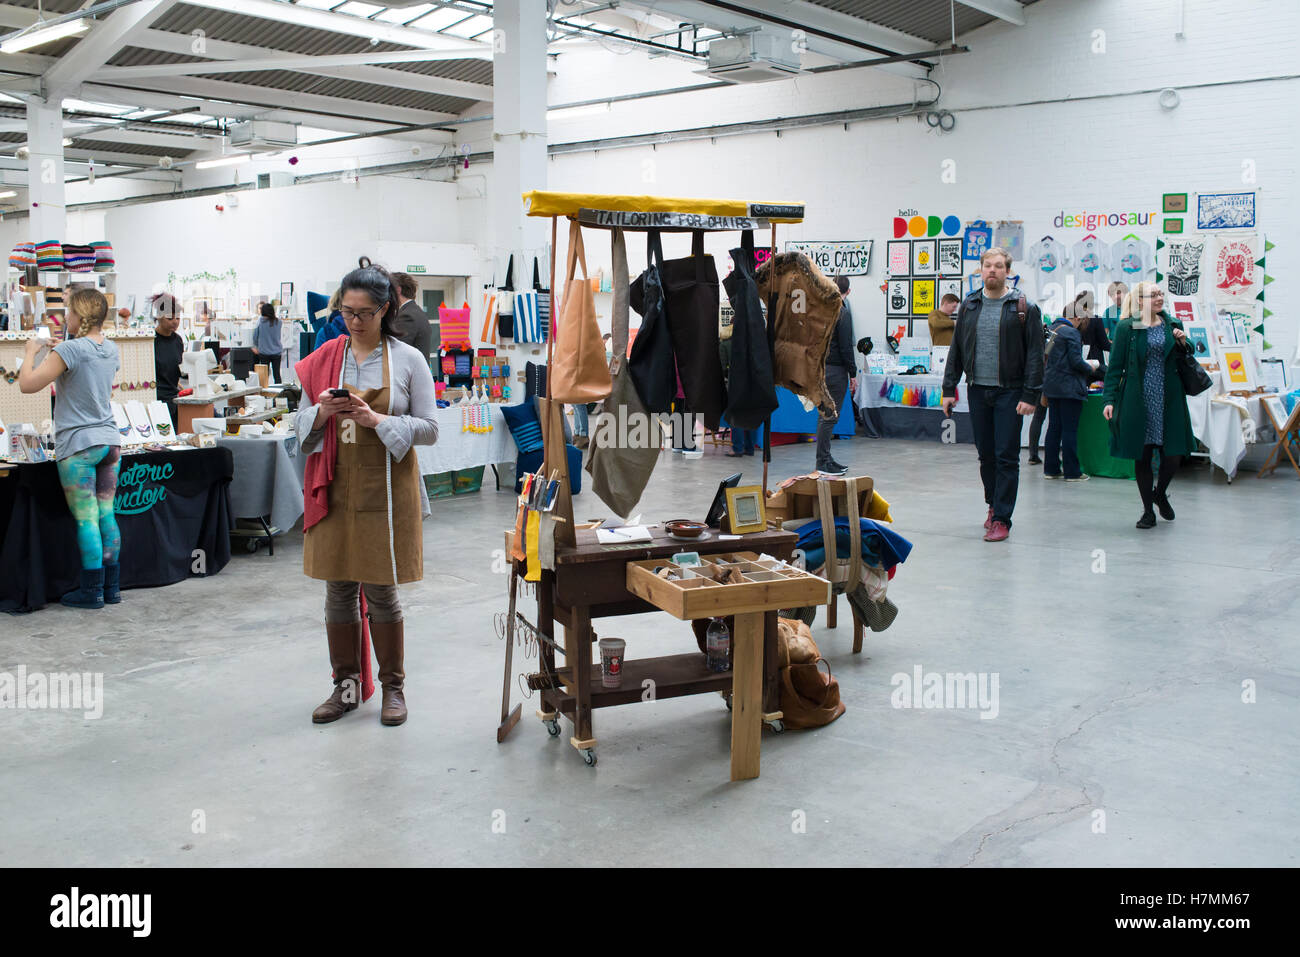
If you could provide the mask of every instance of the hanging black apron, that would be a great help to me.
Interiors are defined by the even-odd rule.
[[[669,413],[676,394],[676,375],[671,334],[665,312],[664,292],[661,279],[662,253],[659,231],[652,229],[647,232],[647,265],[645,270],[632,284],[629,291],[629,304],[643,319],[631,348],[628,369],[639,396],[647,411],[654,413]]]
[[[754,238],[751,229],[742,233],[742,247],[730,250],[734,266],[733,271],[722,281],[734,312],[731,341],[732,354],[727,389],[726,419],[731,426],[748,429],[760,427],[778,406],[768,332],[754,273]]]
[[[692,252],[689,257],[663,262],[661,269],[668,323],[687,411],[703,414],[706,429],[717,430],[726,399],[719,347],[719,317],[720,287],[713,258],[704,253],[704,233],[698,230],[692,232]]]

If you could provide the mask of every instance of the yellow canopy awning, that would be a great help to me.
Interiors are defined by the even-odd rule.
[[[581,208],[629,212],[672,212],[707,215],[763,218],[777,223],[794,223],[803,221],[803,204],[791,202],[773,203],[759,203],[736,200],[609,194],[595,194],[534,190],[522,194],[527,214],[531,216],[576,216]]]

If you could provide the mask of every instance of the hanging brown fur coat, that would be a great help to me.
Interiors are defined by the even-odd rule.
[[[827,392],[825,384],[825,360],[841,309],[842,298],[837,288],[804,253],[797,252],[777,254],[758,269],[756,277],[760,296],[768,307],[769,336],[773,341],[773,367],[776,384],[813,401],[823,418],[835,418],[838,414],[836,401]]]

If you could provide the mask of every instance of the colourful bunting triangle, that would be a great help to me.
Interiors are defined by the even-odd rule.
[[[1166,244],[1165,244],[1163,240],[1157,237],[1156,247],[1157,251],[1164,248]]]
[[[1276,245],[1266,239],[1265,244],[1265,252],[1271,251]]]
[[[1262,336],[1265,332],[1263,323],[1261,323],[1255,327],[1253,327],[1253,331],[1258,333]]]
[[[1267,352],[1273,348],[1271,344],[1265,338],[1262,343],[1262,349]]]
[[[1266,319],[1272,316],[1273,314],[1266,306],[1263,310],[1263,318]]]
[[[1268,285],[1274,281],[1274,277],[1268,276],[1270,275],[1265,274],[1263,281],[1263,285]]]
[[[1262,268],[1265,266],[1265,257],[1262,257],[1253,264]]]
[[[1262,290],[1257,294],[1256,299],[1261,302],[1264,301],[1265,297],[1264,291]]]
[[[1159,282],[1164,279],[1164,275],[1157,271],[1156,277],[1156,281]]]

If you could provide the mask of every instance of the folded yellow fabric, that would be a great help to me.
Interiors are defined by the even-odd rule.
[[[542,570],[539,553],[540,513],[530,510],[528,514],[525,537],[526,541],[527,570],[525,580],[531,582],[540,582]]]
[[[889,509],[889,503],[877,492],[873,489],[871,501],[868,506],[866,517],[870,518],[877,521],[882,521],[888,523],[892,523],[892,518]]]

